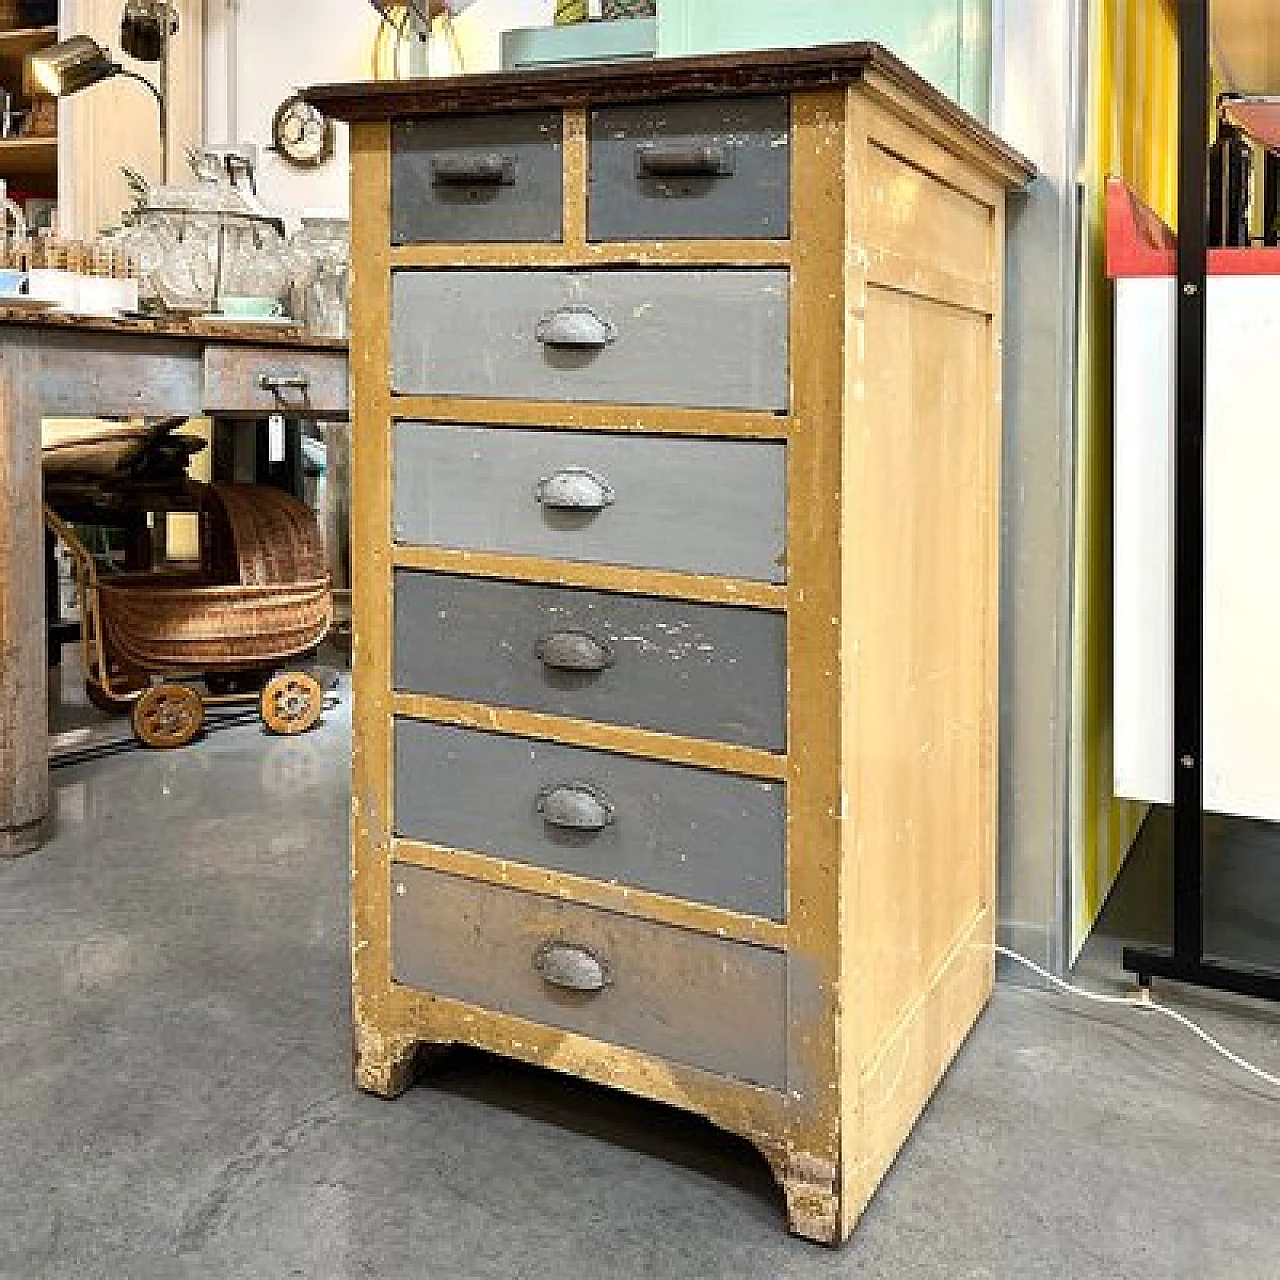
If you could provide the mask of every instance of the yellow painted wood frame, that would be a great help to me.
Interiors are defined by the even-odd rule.
[[[354,125],[354,380],[355,738],[353,804],[353,965],[357,1083],[387,1097],[407,1087],[419,1045],[469,1043],[686,1108],[750,1139],[768,1158],[785,1192],[794,1231],[834,1242],[847,1236],[990,993],[993,971],[996,780],[1000,342],[1005,188],[1025,176],[1004,168],[950,120],[897,85],[869,73],[857,86],[794,94],[792,242],[593,247],[586,240],[585,110],[566,110],[566,231],[563,245],[391,249],[389,131],[385,124]],[[392,396],[390,385],[390,283],[393,269],[477,262],[511,267],[616,262],[789,263],[792,277],[792,402],[790,415]],[[788,583],[783,587],[523,557],[391,545],[391,423],[401,419],[781,439],[788,443]],[[786,755],[393,690],[391,653],[393,573],[395,566],[695,599],[787,612],[789,701]],[[394,860],[787,952],[789,1020],[785,1094],[392,983],[390,959],[390,868]],[[393,722],[399,715],[786,781],[788,870],[785,924],[394,837],[392,780]]]

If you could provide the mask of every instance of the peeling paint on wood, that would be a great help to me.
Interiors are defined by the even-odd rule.
[[[594,70],[464,85],[335,95],[353,115],[448,114],[468,102],[565,108],[563,242],[390,248],[388,125],[355,127],[357,471],[357,735],[353,962],[360,1084],[391,1095],[409,1079],[415,1045],[470,1044],[689,1109],[757,1144],[785,1190],[793,1230],[829,1244],[846,1238],[988,995],[992,978],[1000,315],[1004,190],[1029,176],[1021,160],[876,55],[844,62],[820,80],[808,54],[796,64],[706,62],[662,71]],[[393,422],[468,424],[484,434],[599,432],[786,442],[787,587],[669,565],[574,561],[496,537],[444,548],[402,494],[400,519],[421,546],[391,546]],[[669,895],[551,859],[519,861],[518,841],[487,841],[479,830],[392,838],[395,715],[519,742],[556,744],[556,761],[595,750],[786,784],[784,924]],[[787,276],[786,332],[759,345],[758,361],[791,360],[784,393],[764,412],[696,401],[682,360],[658,362],[629,402],[620,388],[571,400],[496,363],[492,379],[445,388],[411,376],[391,391],[392,271],[533,274],[538,267],[580,280],[621,275],[603,265],[730,271],[768,264]],[[790,240],[589,241],[587,111],[605,103],[743,92],[790,93]],[[612,667],[549,693],[545,676],[512,673],[542,629],[580,625],[584,600],[608,601],[607,642],[669,683],[738,658],[719,709],[694,680],[679,697],[638,691],[592,706],[589,692]],[[645,937],[646,999],[672,1015],[653,1035],[621,983],[605,986],[608,1017],[544,988],[528,964],[538,930],[593,949],[593,973],[608,973],[610,940]],[[772,992],[749,1012],[731,1000],[725,1025],[685,1026],[681,998],[708,992],[696,955],[749,956],[747,990]],[[691,620],[690,607],[722,607],[781,626],[767,661]],[[732,721],[784,706],[785,734],[729,733],[724,709]],[[461,940],[473,916],[511,963],[505,971]],[[626,296],[621,315],[651,321],[653,295]],[[400,761],[402,791],[429,776],[408,753]],[[742,1043],[747,1018],[768,1051]],[[452,930],[458,946],[439,948],[439,929]],[[402,593],[398,639],[392,599]]]

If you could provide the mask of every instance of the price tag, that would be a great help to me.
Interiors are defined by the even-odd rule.
[[[285,418],[279,414],[272,414],[268,420],[268,460],[272,465],[285,462]]]

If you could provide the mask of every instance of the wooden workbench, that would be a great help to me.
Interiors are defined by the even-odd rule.
[[[348,412],[346,341],[309,338],[296,329],[198,321],[177,325],[145,320],[117,320],[34,313],[0,307],[0,856],[37,849],[45,837],[49,809],[44,550],[42,517],[41,422],[48,417],[148,417],[179,416],[251,419],[277,414],[296,419],[342,419]]]

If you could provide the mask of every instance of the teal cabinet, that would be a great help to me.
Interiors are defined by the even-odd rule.
[[[991,0],[783,0],[659,0],[658,41],[660,57],[762,48],[798,46],[871,39],[889,48],[922,76],[984,121],[988,115],[990,78]]]

